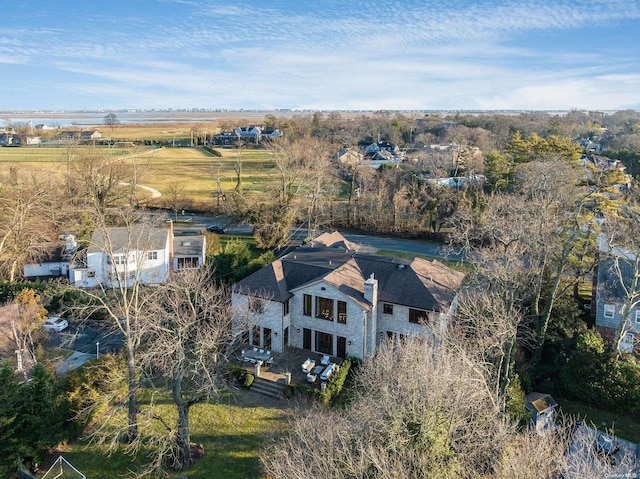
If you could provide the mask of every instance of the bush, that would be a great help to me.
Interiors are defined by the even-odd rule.
[[[340,394],[342,390],[349,371],[351,370],[353,358],[346,358],[343,362],[339,369],[330,379],[325,390],[320,392],[320,397],[323,403],[327,405],[336,397]]]
[[[226,372],[233,378],[238,385],[243,386],[249,388],[255,380],[255,376],[244,368],[232,365],[228,365],[226,368]]]
[[[591,406],[617,413],[636,416],[640,416],[640,362],[630,356],[617,357],[616,353],[607,346],[597,332],[590,330],[579,336],[576,349],[569,357],[566,365],[560,373],[562,392],[567,398],[579,401]]]
[[[108,407],[108,398],[126,392],[126,385],[125,376],[116,372],[125,368],[121,357],[109,354],[105,354],[98,358],[90,360],[80,367],[68,373],[65,377],[64,387],[71,410],[75,415],[72,427],[72,437],[79,434],[85,426],[89,423],[103,410]]]
[[[209,146],[204,146],[203,149],[208,152],[212,155],[218,157],[222,157],[222,155],[220,152],[213,148]]]

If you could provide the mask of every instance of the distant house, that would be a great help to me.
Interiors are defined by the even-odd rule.
[[[278,138],[282,136],[282,133],[277,129],[263,129],[261,133],[261,137],[263,141],[270,141],[274,139]]]
[[[596,297],[595,304],[596,328],[605,339],[612,343],[615,338],[616,332],[625,320],[624,335],[620,344],[620,351],[627,352],[640,351],[640,285],[638,283],[639,268],[635,254],[628,254],[615,258],[607,257],[600,262],[597,271]]]
[[[525,396],[525,409],[530,413],[532,425],[534,426],[538,434],[544,434],[556,430],[555,420],[557,403],[551,395],[537,392],[533,392]]]
[[[235,132],[223,131],[213,136],[213,144],[216,146],[237,146],[241,140],[241,136]]]
[[[337,152],[336,156],[338,163],[352,165],[357,164],[362,162],[365,156],[360,152],[345,148],[342,148]]]
[[[293,251],[237,283],[232,291],[232,306],[234,313],[234,329],[250,344],[279,352],[288,346],[340,357],[353,356],[362,358],[372,356],[378,345],[388,338],[408,336],[432,337],[444,328],[456,307],[458,294],[464,275],[436,261],[429,261],[417,258],[411,260],[359,253],[358,246],[348,241],[338,232],[323,234],[311,242]]]
[[[388,152],[394,156],[398,153],[399,149],[395,144],[385,141],[378,141],[380,142],[373,143],[369,145],[365,148],[365,156],[372,157],[377,153],[382,152]]]
[[[88,142],[97,140],[102,138],[102,134],[95,130],[62,130],[57,136],[58,141],[65,142]]]
[[[257,144],[260,143],[262,135],[262,131],[260,127],[254,126],[253,125],[246,127],[239,127],[235,129],[235,133],[240,136],[240,139],[246,142],[252,142]]]

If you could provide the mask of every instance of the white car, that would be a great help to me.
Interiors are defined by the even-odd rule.
[[[55,316],[50,316],[45,322],[43,326],[45,330],[50,331],[54,331],[58,332],[62,331],[68,327],[68,322],[66,319]]]

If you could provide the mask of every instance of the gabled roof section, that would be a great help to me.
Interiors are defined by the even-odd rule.
[[[357,253],[357,245],[347,241],[339,232],[322,235],[303,247],[299,248],[234,285],[234,292],[251,295],[283,302],[292,296],[292,291],[316,282],[323,281],[337,289],[365,307],[371,307],[370,303],[364,299],[364,282],[372,273],[378,281],[378,300],[426,310],[443,311],[449,308],[461,285],[464,275],[449,268],[437,261],[427,261],[419,258],[408,260],[377,255],[361,255]]]
[[[168,236],[170,232],[169,228],[156,227],[142,224],[129,227],[115,227],[106,229],[106,233],[102,230],[97,228],[94,232],[92,238],[91,243],[88,248],[88,253],[97,253],[104,252],[116,254],[123,254],[133,251],[147,251],[160,250],[166,248]]]

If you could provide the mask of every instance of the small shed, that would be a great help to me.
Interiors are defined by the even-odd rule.
[[[545,434],[556,429],[555,418],[557,403],[550,394],[535,392],[533,392],[525,396],[525,408],[531,415],[531,420],[536,430],[540,434]]]

